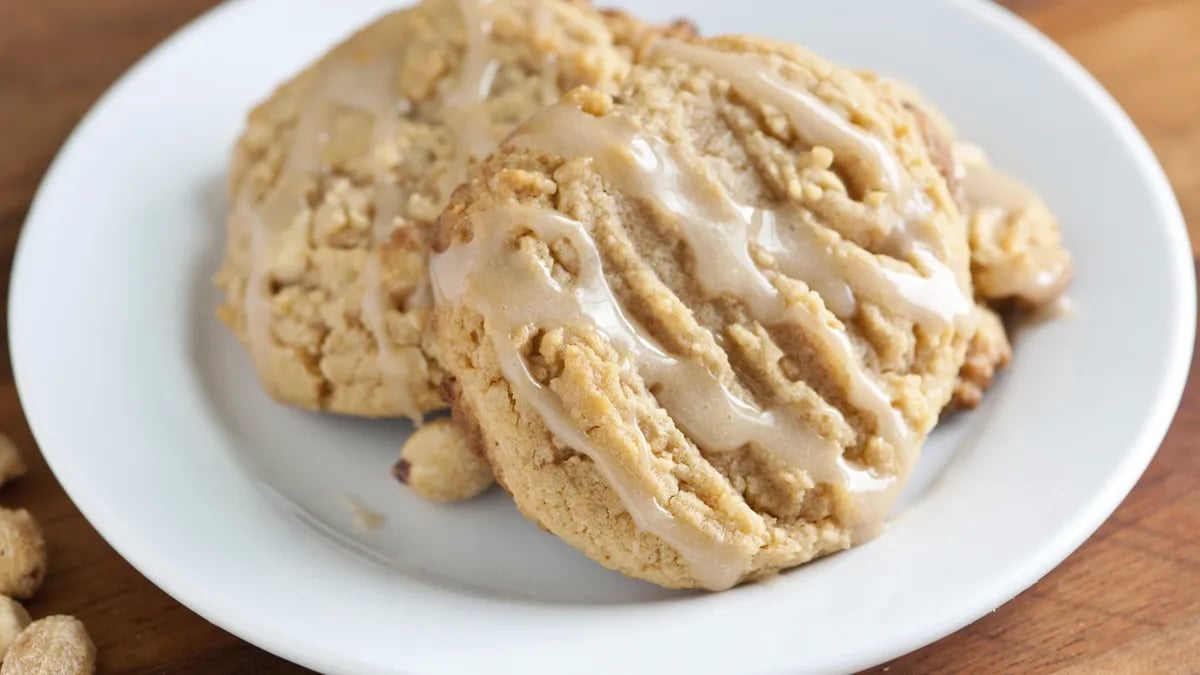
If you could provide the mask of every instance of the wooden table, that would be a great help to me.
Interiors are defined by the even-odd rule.
[[[973,670],[1020,672],[1200,672],[1200,385],[1200,371],[1193,369],[1180,411],[1155,461],[1117,513],[1077,552],[1041,582],[972,626],[878,670],[889,674]],[[211,0],[103,0],[0,0],[0,257],[6,270],[36,186],[66,135],[102,91],[148,49],[215,2]],[[52,553],[49,579],[30,607],[34,616],[68,612],[83,618],[95,639],[105,672],[284,672],[301,671],[204,621],[157,589],[125,562],[96,533],[67,498],[36,451],[16,396],[6,344],[0,374],[0,427],[29,451],[30,475],[0,493],[0,505],[28,507],[43,523]],[[1200,0],[1006,0],[1006,4],[1061,43],[1115,94],[1149,139],[1168,172],[1198,241],[1200,222]],[[0,297],[7,298],[7,274],[2,275]]]

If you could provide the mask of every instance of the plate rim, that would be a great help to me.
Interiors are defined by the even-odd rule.
[[[1182,290],[1173,309],[1177,321],[1171,326],[1165,376],[1154,392],[1153,411],[1138,430],[1137,439],[1076,518],[1060,527],[1051,545],[1028,557],[1003,580],[991,584],[1007,591],[980,594],[969,608],[944,615],[936,628],[925,623],[917,629],[899,630],[886,641],[891,647],[876,650],[844,665],[855,670],[891,660],[961,629],[1035,584],[1095,533],[1135,485],[1158,450],[1179,407],[1190,370],[1196,327],[1196,286],[1191,249],[1184,217],[1165,173],[1149,145],[1122,107],[1084,67],[1051,39],[1003,7],[984,0],[936,0],[991,24],[1067,78],[1112,127],[1134,159],[1138,174],[1144,178],[1164,223],[1163,232],[1174,252],[1166,262],[1174,288]],[[20,365],[25,342],[15,325],[23,307],[29,255],[27,235],[42,209],[47,185],[52,184],[63,163],[102,109],[179,40],[228,13],[237,11],[250,0],[222,3],[186,23],[146,53],[111,84],[76,124],[40,181],[18,238],[11,270],[8,312],[8,335],[15,387],[29,426],[41,451],[51,420],[42,409],[31,411],[28,404],[28,367]],[[345,660],[328,661],[289,642],[284,636],[239,614],[232,608],[150,568],[140,542],[130,541],[120,524],[88,515],[106,511],[90,499],[62,456],[42,451],[48,465],[76,507],[112,548],[152,583],[204,619],[280,657],[317,670],[339,670],[347,666]]]

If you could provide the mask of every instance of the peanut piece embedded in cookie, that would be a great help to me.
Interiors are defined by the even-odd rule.
[[[960,372],[949,408],[971,409],[977,407],[981,401],[983,394],[991,385],[995,374],[1011,361],[1012,352],[1004,326],[999,315],[981,303],[976,310],[978,325],[976,333],[968,344],[966,359]]]
[[[400,459],[393,469],[393,475],[422,498],[440,502],[460,501],[472,498],[487,490],[494,481],[489,465],[472,446],[469,438],[451,419],[441,418],[432,421],[417,429],[403,446]]]

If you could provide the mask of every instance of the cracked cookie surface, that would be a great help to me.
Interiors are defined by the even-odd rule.
[[[431,308],[427,280],[427,245],[430,227],[469,167],[487,155],[513,126],[578,84],[610,89],[624,76],[634,55],[663,31],[688,32],[684,24],[658,29],[616,12],[600,13],[579,2],[552,0],[426,0],[414,8],[388,14],[359,31],[279,89],[252,111],[233,154],[229,180],[232,208],[228,219],[226,257],[215,281],[226,295],[218,314],[246,346],[263,387],[278,400],[299,406],[362,416],[418,416],[443,405],[435,389],[440,374],[421,348],[421,336]]]
[[[452,385],[454,415],[478,437],[498,479],[526,515],[607,567],[672,588],[724,588],[837,551],[875,534],[954,387],[975,322],[966,238],[955,199],[933,161],[914,115],[889,90],[798,48],[758,39],[729,37],[700,42],[660,41],[615,96],[584,88],[526,122],[456,193],[437,226],[431,270],[437,299],[433,340]]]

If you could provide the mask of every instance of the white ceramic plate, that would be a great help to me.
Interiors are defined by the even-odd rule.
[[[1002,165],[1036,185],[1060,215],[1078,266],[1073,315],[1020,334],[1015,362],[979,410],[937,429],[889,533],[869,544],[762,583],[715,595],[669,593],[604,570],[522,518],[501,493],[455,507],[425,504],[394,483],[387,471],[409,426],[309,415],[275,405],[256,388],[246,356],[212,317],[216,295],[209,283],[221,246],[225,155],[250,104],[336,39],[391,4],[378,1],[240,0],[213,11],[151,53],[109,92],[73,134],[44,181],[26,225],[13,277],[10,320],[12,355],[21,397],[38,442],[65,489],[108,541],[154,582],[211,621],[277,654],[320,670],[347,672],[633,672],[752,673],[849,670],[894,657],[964,626],[1027,587],[1077,547],[1118,504],[1151,458],[1179,400],[1192,346],[1195,310],[1192,265],[1184,225],[1163,173],[1126,116],[1086,74],[1050,43],[994,6],[965,0],[857,0],[841,2],[661,0],[652,12],[658,19],[688,13],[708,32],[755,32],[801,41],[843,62],[880,69],[917,83]],[[385,527],[367,536],[357,531],[346,495],[387,516]]]

